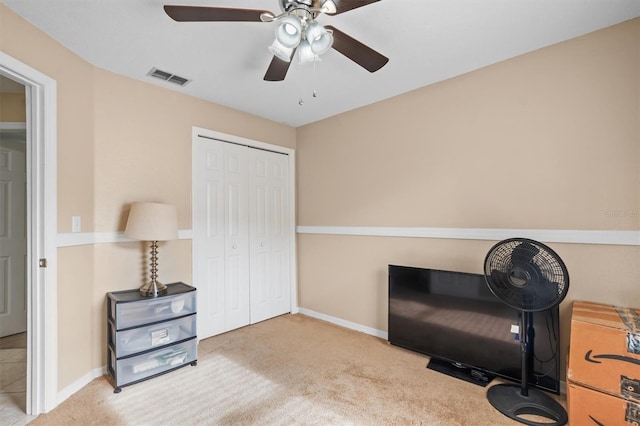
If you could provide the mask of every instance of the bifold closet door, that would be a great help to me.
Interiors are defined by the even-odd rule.
[[[196,169],[194,207],[194,233],[193,238],[194,256],[198,256],[194,263],[194,283],[198,289],[198,334],[201,339],[250,324],[248,197],[248,156],[246,147],[203,138],[195,146]]]
[[[198,335],[201,339],[290,312],[291,308],[290,245],[292,222],[289,194],[289,164],[287,155],[200,137],[194,145],[193,254],[193,283],[198,289]]]
[[[249,149],[249,207],[250,249],[250,266],[251,324],[289,312],[291,308],[290,295],[290,268],[289,233],[291,221],[289,203],[288,172],[288,159],[286,155],[255,149]]]

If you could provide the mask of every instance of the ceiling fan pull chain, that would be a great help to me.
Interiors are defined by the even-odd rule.
[[[304,79],[301,79],[301,80],[298,85],[298,89],[300,97],[298,103],[301,107],[304,103],[303,95],[304,91],[304,86],[303,88],[304,83]],[[298,62],[298,71],[301,75],[302,71],[302,64]]]
[[[313,87],[312,94],[313,98],[317,98],[317,92],[316,88],[317,86],[317,82],[316,63],[317,61],[314,60],[313,65]]]

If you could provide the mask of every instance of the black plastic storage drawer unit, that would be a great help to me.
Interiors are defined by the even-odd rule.
[[[197,364],[196,305],[196,288],[180,282],[167,285],[167,294],[159,297],[142,297],[137,289],[107,293],[107,329],[108,339],[107,370],[114,383],[116,393],[120,392],[121,388],[168,372],[184,366]]]

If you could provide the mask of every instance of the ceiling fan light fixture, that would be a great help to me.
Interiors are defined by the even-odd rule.
[[[316,61],[320,61],[319,56],[314,53],[311,45],[307,40],[303,40],[300,44],[298,48],[299,61],[301,65],[302,64],[308,63]]]
[[[326,29],[315,21],[313,21],[307,26],[305,34],[305,38],[311,43],[322,36],[326,31]]]
[[[289,48],[295,48],[300,43],[302,32],[302,23],[296,16],[288,15],[282,19],[282,21],[276,30],[276,40],[282,45]]]
[[[320,25],[315,22],[313,22],[307,30],[307,39],[310,44],[312,52],[317,55],[321,55],[325,53],[332,47],[333,41],[333,35],[331,31],[326,29]]]
[[[329,32],[320,38],[311,43],[311,48],[315,55],[323,55],[331,49],[333,42],[333,37]]]
[[[293,47],[284,46],[279,42],[277,37],[272,44],[268,49],[271,53],[280,59],[286,62],[290,62],[293,55],[294,49]]]

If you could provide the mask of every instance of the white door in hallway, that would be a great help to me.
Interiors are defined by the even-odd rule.
[[[25,332],[27,328],[26,270],[27,243],[26,232],[26,144],[22,141],[9,139],[0,141],[0,337]]]
[[[194,142],[193,245],[193,285],[198,288],[198,337],[202,339],[291,311],[290,264],[290,242],[292,223],[289,202],[289,166],[287,155],[202,137],[198,137]]]

